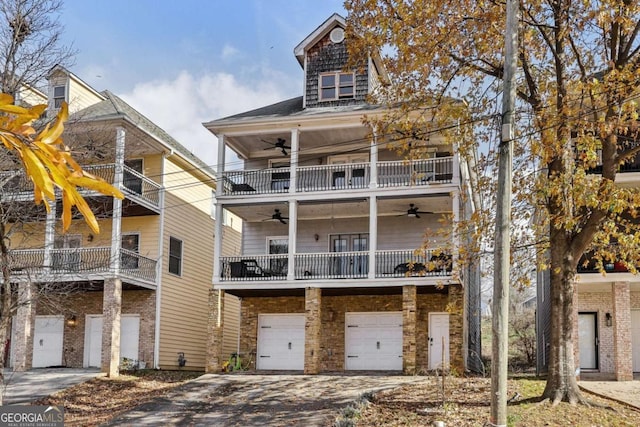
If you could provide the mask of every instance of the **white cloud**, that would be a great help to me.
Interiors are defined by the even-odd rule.
[[[239,55],[240,51],[234,47],[228,44],[226,44],[223,48],[221,55],[222,59],[225,60],[233,59]]]
[[[286,76],[271,72],[268,78],[254,84],[240,82],[231,74],[221,72],[195,77],[187,71],[183,71],[173,80],[163,80],[140,83],[135,86],[132,91],[121,95],[123,99],[167,132],[206,163],[215,167],[217,156],[217,138],[202,126],[202,123],[274,103],[293,96],[283,88],[289,87]]]

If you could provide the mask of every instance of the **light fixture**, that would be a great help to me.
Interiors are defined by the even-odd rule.
[[[75,315],[71,315],[71,316],[67,318],[66,322],[67,326],[74,327],[77,325],[77,319]]]
[[[612,325],[612,317],[610,313],[608,311],[605,315],[605,322],[607,327],[611,327]]]

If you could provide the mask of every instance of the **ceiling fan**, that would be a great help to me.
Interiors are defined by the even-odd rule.
[[[279,222],[283,224],[287,224],[288,223],[284,220],[288,220],[290,218],[282,216],[282,214],[279,209],[274,209],[274,213],[272,214],[271,217],[262,221]]]
[[[276,142],[269,142],[271,141],[261,140],[264,142],[272,145],[276,150],[280,150],[283,154],[285,156],[289,155],[288,154],[286,150],[287,149],[291,149],[291,147],[286,145],[286,140],[282,138],[277,138]],[[272,148],[266,148],[263,150],[268,150]]]
[[[406,216],[409,217],[416,218],[420,218],[420,214],[432,214],[435,212],[427,211],[420,211],[418,207],[411,203],[408,210],[407,209]]]

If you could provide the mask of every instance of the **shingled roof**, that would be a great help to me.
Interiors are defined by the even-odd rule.
[[[92,105],[72,115],[71,120],[75,119],[79,121],[92,120],[108,120],[118,118],[126,118],[137,125],[144,131],[153,136],[199,168],[209,174],[215,176],[215,171],[181,144],[165,131],[116,95],[106,90],[100,93],[107,99],[98,103]]]

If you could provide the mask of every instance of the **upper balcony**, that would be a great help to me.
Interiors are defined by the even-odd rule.
[[[161,185],[146,177],[142,174],[125,165],[123,167],[123,185],[122,190],[125,195],[126,199],[134,203],[155,213],[160,213],[160,197]],[[23,170],[16,170],[12,171],[4,171],[0,172],[0,195],[3,200],[28,201],[33,199],[33,182],[28,178]],[[112,184],[114,183],[116,165],[112,163],[110,164],[90,165],[82,168],[87,172],[97,176]],[[89,197],[98,195],[98,193],[82,190],[83,195]]]
[[[372,178],[371,174],[374,167],[376,172],[374,184],[377,188],[424,187],[436,184],[454,184],[454,167],[457,167],[453,156],[444,157],[416,160],[381,161],[374,163],[346,163],[315,166],[301,166],[296,169],[296,183],[295,190],[300,193],[321,192],[329,192],[343,190],[371,189]],[[290,167],[274,168],[223,172],[223,196],[278,194],[292,192]]]
[[[88,247],[84,248],[45,249],[41,248],[35,249],[11,250],[9,256],[9,263],[12,279],[18,282],[27,280],[35,282],[68,282],[96,280],[103,280],[110,277],[120,278],[125,282],[148,288],[156,288],[156,271],[157,261],[143,256],[133,251],[121,249],[118,268],[112,258],[110,247]]]

